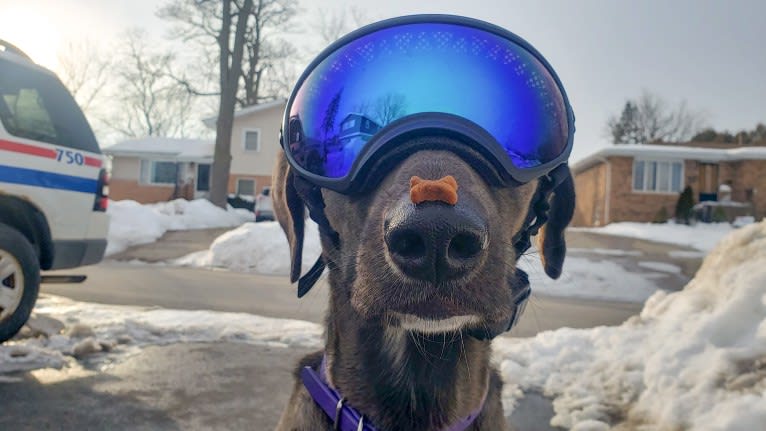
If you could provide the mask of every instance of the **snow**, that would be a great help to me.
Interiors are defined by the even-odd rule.
[[[629,222],[619,222],[596,228],[571,228],[572,230],[585,231],[594,233],[623,236],[689,247],[704,251],[710,251],[720,239],[733,230],[732,226],[727,223],[699,223],[693,226],[677,224],[670,222],[662,224]]]
[[[107,210],[110,220],[106,255],[111,255],[122,251],[131,246],[154,242],[169,230],[202,229],[207,228],[234,227],[248,221],[252,221],[254,217],[253,213],[245,210],[229,208],[224,210],[203,199],[189,201],[182,199],[177,199],[173,201],[143,205],[133,200],[110,201]]]
[[[226,268],[235,271],[256,273],[270,275],[288,275],[290,270],[290,254],[287,240],[278,222],[260,222],[258,223],[247,223],[216,238],[208,250],[190,254],[174,261],[174,264],[185,266]],[[317,225],[312,220],[307,220],[304,238],[303,271],[309,270],[321,252],[318,229]]]
[[[523,257],[519,262],[519,267],[528,273],[533,293],[547,296],[585,298],[611,301],[632,302],[642,302],[656,292],[658,288],[644,272],[631,272],[613,261],[596,259],[568,255],[565,260],[562,274],[558,280],[551,280],[544,272],[536,256]],[[613,282],[619,279],[619,283]]]
[[[665,262],[649,261],[642,261],[637,263],[639,266],[655,271],[676,274],[681,274],[681,268],[676,265],[670,264]]]
[[[192,311],[108,305],[78,302],[55,296],[44,295],[39,298],[34,314],[62,322],[65,329],[48,335],[13,340],[0,345],[0,374],[50,367],[59,368],[72,364],[75,359],[101,352],[121,354],[133,354],[148,345],[166,344],[182,342],[206,342],[229,341],[280,347],[302,347],[317,348],[321,346],[322,326],[313,323],[287,319],[269,318],[250,314],[207,311]]]
[[[503,399],[508,414],[525,391],[537,391],[552,399],[555,412],[550,424],[569,429],[634,429],[657,430],[695,429],[706,430],[761,430],[766,422],[766,221],[733,231],[710,252],[694,279],[679,293],[656,292],[647,302],[640,314],[618,327],[599,327],[586,330],[562,329],[541,333],[530,339],[500,339],[495,341],[495,354],[506,382]]]
[[[152,137],[144,137],[135,139],[126,140],[104,148],[104,153],[109,155],[134,157],[138,156],[157,157],[161,159],[171,159],[178,162],[187,161],[195,161],[212,162],[214,152],[215,144],[212,140],[180,138]]]

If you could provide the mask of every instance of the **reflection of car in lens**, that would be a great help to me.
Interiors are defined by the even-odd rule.
[[[37,65],[22,52],[0,39],[0,343],[14,336],[27,321],[37,298],[42,270],[71,268],[100,262],[105,250],[108,225],[107,206],[107,178],[99,145],[87,121],[71,95],[53,73]]]
[[[274,221],[274,216],[272,204],[272,200],[270,194],[270,187],[264,187],[261,193],[256,197],[255,208],[255,222],[266,221]]]

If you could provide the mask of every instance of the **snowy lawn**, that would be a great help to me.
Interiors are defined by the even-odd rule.
[[[519,267],[528,273],[533,292],[549,296],[597,299],[613,301],[638,302],[643,302],[659,289],[652,279],[651,274],[627,271],[624,267],[610,260],[598,260],[570,255],[566,257],[562,274],[558,280],[552,280],[546,275],[536,255],[523,257],[519,262]],[[680,268],[667,264],[671,267],[677,268],[680,273]]]
[[[703,251],[711,250],[719,240],[734,229],[729,223],[719,223],[709,224],[701,223],[691,226],[670,222],[662,224],[627,222],[619,222],[596,228],[569,228],[576,231],[583,231],[601,234],[623,236],[690,247]]]
[[[189,201],[182,199],[178,199],[173,201],[143,205],[131,200],[110,201],[107,212],[110,216],[110,222],[106,255],[114,254],[122,251],[131,246],[154,242],[169,230],[177,230],[231,227],[237,226],[254,219],[253,213],[245,210],[229,208],[225,211],[204,199]]]
[[[277,222],[260,222],[258,223],[247,223],[216,238],[208,250],[194,253],[175,260],[173,264],[184,266],[223,268],[240,272],[247,272],[271,275],[289,275],[290,263],[289,247],[285,235]],[[317,224],[307,219],[304,239],[303,270],[307,271],[314,263],[321,251]]]
[[[642,302],[656,291],[657,287],[646,272],[629,272],[618,264],[607,260],[598,260],[570,255],[566,259],[562,276],[557,280],[551,280],[544,273],[538,257],[532,254],[521,259],[520,267],[528,272],[534,292],[552,296],[561,296],[635,302]],[[224,269],[270,275],[289,275],[289,248],[285,236],[277,222],[247,223],[218,237],[208,250],[194,253],[170,262],[175,265]],[[304,248],[303,270],[307,272],[321,252],[317,224],[307,220]],[[617,250],[587,249],[597,254],[610,255],[635,255],[635,252]],[[681,269],[666,263],[661,272],[669,272],[667,267]],[[620,279],[620,283],[613,282]]]
[[[507,416],[527,390],[541,393],[553,400],[555,412],[550,424],[573,430],[671,430],[690,429],[713,430],[758,430],[766,423],[766,221],[730,233],[707,257],[698,273],[683,291],[670,294],[659,292],[650,297],[640,315],[617,327],[600,327],[586,330],[560,329],[524,339],[499,338],[494,341],[495,359],[506,382],[503,398]],[[301,321],[268,318],[244,314],[97,305],[44,296],[40,299],[36,314],[63,322],[63,329],[50,325],[53,329],[41,335],[0,345],[0,373],[46,367],[60,367],[75,359],[102,351],[131,353],[145,345],[222,340],[283,346],[321,346],[321,326]]]

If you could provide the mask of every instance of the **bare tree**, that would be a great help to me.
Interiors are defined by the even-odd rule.
[[[380,97],[375,101],[374,108],[374,115],[380,126],[385,126],[391,122],[403,116],[406,109],[406,99],[404,95],[400,93],[390,93]]]
[[[239,106],[248,106],[281,96],[286,94],[264,93],[264,82],[269,74],[283,73],[288,69],[275,70],[287,59],[294,56],[296,51],[291,44],[278,36],[277,31],[291,21],[297,13],[298,8],[296,0],[256,0],[245,37],[245,53],[242,68],[243,88],[238,98]],[[272,91],[280,87],[270,86]]]
[[[611,116],[606,125],[614,144],[644,144],[654,142],[683,142],[688,140],[703,128],[705,121],[705,115],[700,112],[690,110],[685,101],[680,103],[674,108],[669,108],[667,103],[660,97],[645,90],[637,101],[628,100],[619,118]]]
[[[170,76],[168,72],[175,58],[172,54],[153,48],[144,31],[136,28],[127,32],[123,37],[120,44],[123,50],[119,52],[110,74],[116,80],[111,99],[115,102],[111,113],[102,117],[102,121],[112,130],[125,137],[158,136],[185,136],[198,120],[190,115],[193,109],[192,96]]]
[[[82,110],[87,114],[91,114],[90,110],[105,93],[104,89],[109,81],[109,71],[111,58],[106,57],[93,41],[88,39],[77,42],[71,42],[65,45],[64,49],[58,53],[58,59],[57,75],[73,96]]]
[[[355,5],[347,9],[343,8],[332,10],[328,10],[324,8],[318,8],[316,15],[316,22],[311,26],[317,36],[319,36],[319,40],[323,45],[327,45],[333,42],[349,32],[369,22],[366,13]]]
[[[254,11],[253,0],[170,0],[159,12],[160,17],[177,23],[175,36],[183,41],[197,40],[205,44],[215,41],[217,48],[215,52],[218,60],[218,87],[216,92],[219,99],[216,126],[216,141],[212,171],[210,201],[221,208],[226,206],[228,183],[231,161],[230,149],[234,114],[242,69],[248,23]],[[199,93],[186,82],[188,91]]]
[[[196,42],[203,59],[200,64],[207,64],[212,56],[217,62],[217,84],[211,88],[204,87],[205,80],[174,73],[175,79],[194,95],[218,96],[218,114],[216,124],[216,142],[211,181],[210,201],[219,206],[225,207],[231,159],[230,148],[235,107],[253,104],[276,97],[271,91],[285,88],[284,84],[270,84],[270,73],[278,77],[290,69],[280,65],[280,60],[290,55],[290,45],[276,37],[278,28],[287,26],[288,22],[297,12],[297,0],[168,0],[157,15],[176,24],[173,37],[183,43]],[[215,42],[215,50],[209,50],[211,42]]]

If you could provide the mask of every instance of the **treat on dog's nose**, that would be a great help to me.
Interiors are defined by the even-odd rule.
[[[437,180],[426,180],[416,176],[411,177],[410,182],[410,198],[413,203],[418,204],[425,202],[442,202],[451,205],[455,205],[458,199],[457,192],[458,186],[457,182],[453,176],[449,175]]]

